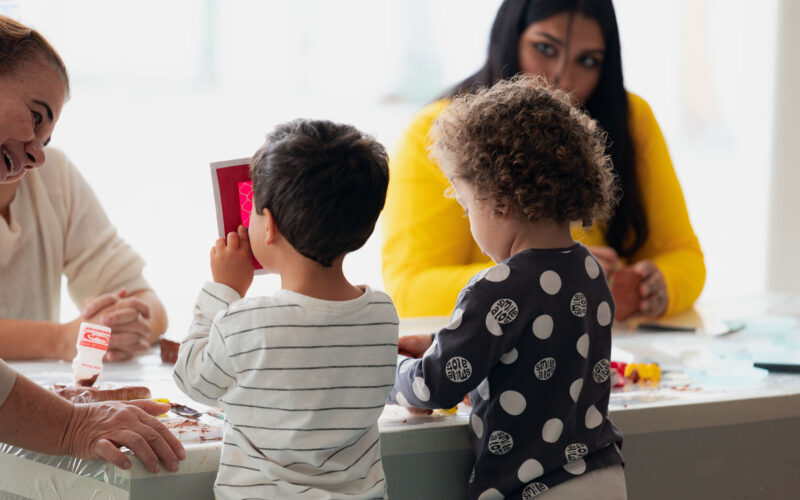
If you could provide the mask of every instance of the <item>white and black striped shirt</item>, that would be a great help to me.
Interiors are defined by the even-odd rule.
[[[224,443],[214,491],[219,498],[272,498],[359,499],[385,498],[386,485],[381,460],[377,421],[394,381],[397,354],[398,316],[389,295],[366,288],[362,297],[347,301],[324,301],[281,289],[274,296],[243,299],[226,285],[206,282],[195,305],[195,319],[182,346],[172,375],[180,389],[196,401],[226,410]]]

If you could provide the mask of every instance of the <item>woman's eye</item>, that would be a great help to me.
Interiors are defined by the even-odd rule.
[[[468,209],[464,209],[464,212],[463,217],[467,218],[469,216],[469,212]]]
[[[579,59],[580,65],[588,69],[594,68],[600,65],[600,61],[598,58],[591,56],[584,56]]]
[[[35,127],[36,126],[37,126],[43,121],[43,117],[39,112],[32,110],[32,115]]]
[[[555,55],[555,47],[547,43],[543,42],[534,42],[534,48],[539,52],[546,56],[551,56]]]

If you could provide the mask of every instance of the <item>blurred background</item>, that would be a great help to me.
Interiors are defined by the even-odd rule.
[[[207,255],[217,235],[209,162],[251,156],[275,124],[297,117],[322,118],[351,123],[378,138],[390,151],[417,109],[475,70],[484,62],[488,33],[500,0],[189,0],[117,2],[98,0],[0,0],[0,10],[40,30],[61,54],[70,73],[73,91],[51,143],[66,152],[92,185],[118,231],[147,260],[146,276],[166,305],[171,321],[168,337],[182,338],[191,320],[192,304],[203,281],[210,278]],[[705,252],[708,275],[702,300],[759,295],[767,286],[769,200],[779,0],[616,0],[627,88],[648,100],[664,132],[688,205],[691,220]],[[365,246],[345,259],[346,274],[355,282],[382,288],[378,233]],[[275,276],[257,278],[252,293],[265,294],[279,287]],[[63,319],[73,319],[78,313],[64,292]]]

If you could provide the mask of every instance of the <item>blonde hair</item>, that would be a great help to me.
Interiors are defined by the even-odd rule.
[[[0,76],[8,75],[19,69],[23,64],[40,60],[50,63],[62,78],[66,91],[69,92],[69,80],[66,68],[60,56],[44,37],[37,31],[22,24],[17,21],[6,16],[0,15]]]

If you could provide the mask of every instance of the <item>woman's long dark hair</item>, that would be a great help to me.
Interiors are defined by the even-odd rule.
[[[592,95],[585,103],[586,110],[608,133],[610,153],[622,192],[618,205],[612,218],[607,225],[606,236],[608,244],[622,256],[629,257],[642,247],[648,236],[648,228],[640,193],[635,166],[635,153],[629,130],[628,117],[628,101],[623,82],[619,33],[614,10],[611,0],[506,0],[500,7],[491,30],[487,61],[480,70],[451,89],[444,97],[450,97],[498,82],[519,73],[518,46],[520,37],[529,24],[562,12],[579,13],[598,22],[604,35],[605,51],[599,81]]]

